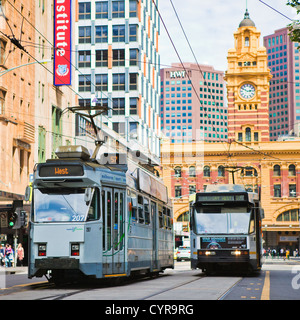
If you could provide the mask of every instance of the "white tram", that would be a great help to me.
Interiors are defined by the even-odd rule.
[[[159,178],[133,163],[124,165],[118,164],[118,158],[125,155],[112,155],[114,165],[110,160],[111,155],[107,154],[102,155],[101,162],[91,159],[87,150],[80,146],[65,146],[59,148],[57,153],[58,159],[52,159],[37,165],[34,172],[34,180],[32,186],[32,202],[29,238],[29,278],[46,276],[51,281],[58,283],[65,281],[78,279],[85,276],[95,278],[127,277],[136,273],[157,274],[165,269],[174,267],[173,256],[173,242],[172,209],[168,201],[167,189]]]
[[[257,193],[247,192],[243,185],[223,185],[214,185],[208,186],[205,192],[197,193],[195,200],[190,206],[191,242],[191,269],[199,268],[208,274],[219,271],[230,270],[241,270],[249,272],[260,270],[262,265],[262,235],[261,222],[264,216],[264,212],[260,205],[259,197]]]

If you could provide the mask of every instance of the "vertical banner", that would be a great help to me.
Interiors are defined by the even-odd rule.
[[[65,85],[71,85],[71,59],[72,55],[71,48],[72,50],[71,42],[72,28],[71,24],[72,12],[71,4],[72,0],[54,0],[54,85],[58,86]]]

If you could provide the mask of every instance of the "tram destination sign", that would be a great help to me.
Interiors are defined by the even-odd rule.
[[[231,194],[226,195],[214,194],[208,194],[206,195],[202,194],[197,194],[196,200],[198,201],[196,202],[218,202],[237,201],[246,201],[245,196],[244,194],[234,195],[229,195]]]
[[[52,165],[50,166],[44,166],[40,167],[39,174],[40,177],[50,177],[69,176],[83,176],[84,172],[82,166],[78,165]]]

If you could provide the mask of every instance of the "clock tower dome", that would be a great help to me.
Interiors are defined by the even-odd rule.
[[[260,33],[256,28],[254,23],[249,16],[247,8],[244,17],[239,26],[238,30],[234,34],[234,48],[228,50],[228,69],[225,74],[225,79],[227,83],[228,113],[228,138],[246,143],[256,143],[265,141],[269,141],[269,82],[272,76],[267,66],[267,58],[266,47],[259,47]]]

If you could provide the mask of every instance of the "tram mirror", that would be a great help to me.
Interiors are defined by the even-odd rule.
[[[85,202],[89,202],[90,201],[92,196],[92,192],[91,188],[86,188],[85,191],[84,200]]]
[[[29,186],[27,186],[25,190],[25,198],[24,196],[25,201],[30,201],[31,199],[31,187]]]
[[[260,211],[261,219],[264,219],[265,215],[264,214],[264,209],[262,208],[260,208]]]

